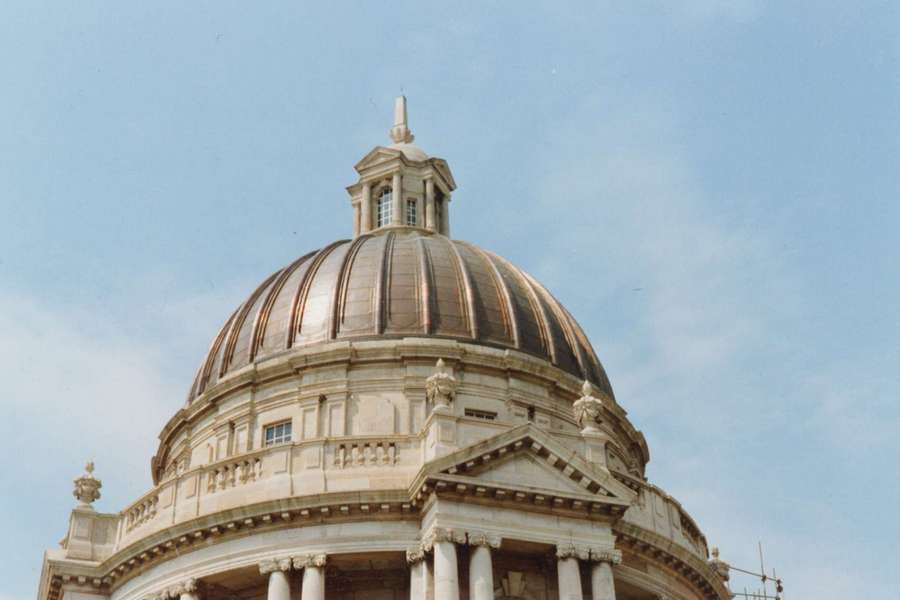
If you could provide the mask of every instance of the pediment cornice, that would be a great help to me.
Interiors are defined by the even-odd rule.
[[[432,493],[514,503],[520,508],[531,507],[536,510],[564,510],[596,515],[621,516],[636,499],[634,491],[616,479],[606,470],[594,466],[555,440],[551,435],[532,424],[526,424],[425,464],[411,489],[413,501],[422,502]],[[541,472],[541,481],[506,481],[488,476],[495,465],[506,464],[516,460],[530,460]]]

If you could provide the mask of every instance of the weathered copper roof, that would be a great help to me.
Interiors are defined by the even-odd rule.
[[[467,242],[453,241],[443,236],[412,228],[389,228],[334,243],[303,256],[266,279],[231,316],[213,342],[192,386],[189,400],[193,400],[231,371],[290,349],[332,341],[416,337],[441,337],[521,351],[545,359],[562,370],[589,381],[612,397],[611,385],[583,330],[560,303],[539,282],[504,259]]]

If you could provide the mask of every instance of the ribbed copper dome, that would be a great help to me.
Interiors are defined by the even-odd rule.
[[[440,337],[518,350],[544,359],[579,378],[589,380],[612,397],[611,385],[584,332],[562,305],[537,281],[501,257],[470,244],[415,228],[389,228],[334,243],[301,257],[265,280],[230,317],[214,341],[192,387],[189,399],[196,398],[228,373],[279,353],[328,341],[417,337]]]

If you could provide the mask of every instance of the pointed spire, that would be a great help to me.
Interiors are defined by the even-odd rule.
[[[398,144],[401,143],[410,143],[415,139],[408,127],[407,105],[405,96],[401,96],[395,99],[394,118],[394,125],[390,131],[390,136],[391,140]]]

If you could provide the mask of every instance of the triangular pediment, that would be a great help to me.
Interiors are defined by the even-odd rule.
[[[377,146],[372,150],[362,159],[354,167],[357,172],[362,172],[362,171],[385,162],[393,161],[398,159],[402,159],[403,153],[399,150],[381,146]]]
[[[503,486],[531,488],[538,492],[548,492],[583,495],[587,493],[584,487],[567,477],[561,476],[560,472],[532,452],[515,452],[490,464],[482,465],[465,474],[484,484],[494,484]]]
[[[508,431],[428,463],[423,470],[421,482],[438,490],[451,489],[458,492],[551,506],[577,507],[612,507],[613,512],[624,511],[635,499],[635,492],[616,479],[605,469],[592,465],[554,439],[551,435],[531,423]]]

